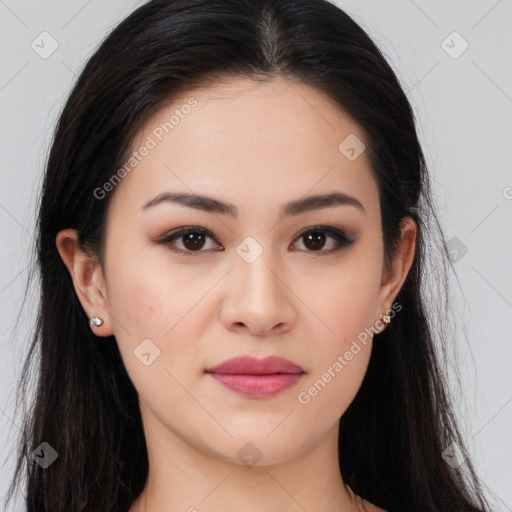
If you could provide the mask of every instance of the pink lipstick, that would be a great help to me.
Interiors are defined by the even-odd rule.
[[[294,385],[301,379],[305,372],[301,367],[281,357],[269,356],[263,359],[259,359],[249,356],[243,356],[230,359],[205,371],[214,378],[228,388],[242,395],[259,398],[274,396]]]

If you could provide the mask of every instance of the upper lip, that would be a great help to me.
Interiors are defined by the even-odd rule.
[[[263,359],[259,359],[251,356],[242,356],[227,360],[220,364],[205,370],[209,373],[230,374],[244,374],[261,375],[283,373],[293,374],[304,373],[303,368],[282,357],[273,356],[269,356]]]

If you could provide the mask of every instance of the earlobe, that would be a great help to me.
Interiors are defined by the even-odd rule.
[[[108,301],[101,266],[95,257],[82,249],[79,243],[77,230],[69,228],[61,231],[57,234],[56,245],[61,258],[71,277],[76,294],[89,320],[90,327],[97,336],[109,336],[113,334],[109,312]]]

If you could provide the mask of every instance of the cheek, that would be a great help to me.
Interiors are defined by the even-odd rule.
[[[366,373],[371,351],[371,342],[366,345],[360,344],[355,353],[351,355],[350,361],[345,358],[346,351],[340,354],[340,359],[334,358],[325,368],[309,378],[297,393],[297,401],[304,417],[310,420],[313,428],[319,432],[327,430],[341,418],[357,394]]]
[[[371,353],[372,343],[372,330],[375,326],[375,314],[380,284],[380,268],[376,259],[368,257],[355,259],[332,274],[333,278],[325,282],[322,289],[308,296],[308,305],[322,321],[315,319],[310,328],[315,342],[311,347],[310,367],[312,371],[297,392],[298,401],[313,417],[317,414],[325,419],[326,425],[339,419],[356,395],[366,372]],[[315,329],[318,334],[314,335]]]
[[[178,269],[160,269],[143,265],[139,259],[136,265],[127,258],[122,258],[116,266],[111,268],[107,290],[115,337],[126,369],[136,388],[142,394],[151,393],[153,388],[174,385],[171,376],[166,371],[172,372],[181,383],[191,377],[185,374],[185,369],[195,368],[199,356],[197,343],[193,343],[194,328],[190,327],[197,319],[198,302],[205,291],[200,287],[190,286],[190,274]]]
[[[200,300],[202,292],[202,286],[191,280],[191,271],[187,268],[181,268],[176,265],[164,265],[147,257],[142,256],[134,258],[128,255],[120,260],[112,269],[109,275],[109,287],[108,294],[110,310],[115,318],[136,338],[145,337],[153,337],[157,339],[168,338],[170,334],[187,314]],[[118,327],[119,335],[124,330]],[[152,262],[151,266],[142,262]]]
[[[338,334],[317,345],[313,356],[309,359],[315,361],[311,370],[296,394],[298,403],[307,410],[307,415],[312,418],[316,417],[327,426],[335,422],[341,417],[356,395],[365,376],[372,349],[372,338],[370,330],[361,326],[368,315],[364,314],[349,316],[350,310],[340,316],[336,327]]]
[[[308,307],[317,313],[322,322],[317,321],[317,327],[318,333],[317,342],[322,348],[322,363],[326,363],[325,357],[332,357],[336,353],[342,353],[350,348],[352,340],[358,338],[365,338],[364,333],[374,324],[380,286],[380,273],[379,266],[374,262],[358,261],[332,272],[330,280],[325,280],[321,288],[308,296]]]

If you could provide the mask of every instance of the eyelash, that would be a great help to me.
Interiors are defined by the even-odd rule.
[[[188,250],[184,250],[171,247],[171,243],[185,234],[190,233],[205,235],[210,237],[215,240],[215,238],[209,230],[199,227],[193,226],[187,226],[189,227],[179,228],[169,233],[156,243],[168,245],[170,250],[178,254],[189,256],[196,256],[205,251],[203,250],[194,251]],[[319,232],[326,233],[338,243],[338,247],[329,251],[320,250],[318,251],[308,250],[307,252],[322,254],[332,254],[347,246],[351,245],[356,240],[349,239],[343,231],[331,227],[318,225],[319,226],[313,226],[301,232],[295,239],[295,240],[305,236],[306,234],[314,232],[315,233]]]

